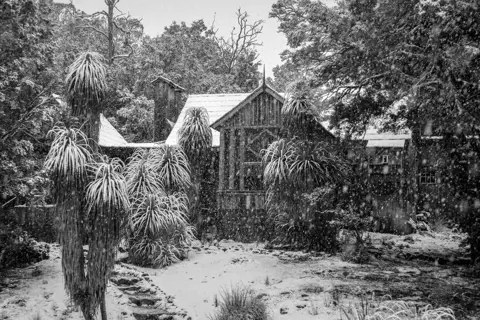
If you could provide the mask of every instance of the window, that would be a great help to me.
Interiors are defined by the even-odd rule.
[[[426,168],[423,168],[420,174],[420,184],[435,184],[436,182],[436,172],[433,168],[429,167],[424,167]]]
[[[389,159],[388,155],[384,155],[383,154],[381,163],[384,164],[388,164],[389,160]]]

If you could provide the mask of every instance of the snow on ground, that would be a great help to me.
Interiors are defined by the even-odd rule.
[[[0,320],[49,320],[53,319],[70,320],[77,320],[84,319],[80,311],[70,305],[65,291],[58,246],[52,244],[50,252],[50,258],[26,268],[20,268],[10,271],[6,280],[8,286],[0,286]],[[109,286],[106,300],[109,319],[116,320],[122,319],[127,320],[133,319],[129,314],[131,313],[125,301],[114,297],[119,294],[115,287]],[[39,318],[35,318],[38,314]]]
[[[190,251],[188,259],[164,269],[141,268],[135,267],[136,272],[160,289],[160,293],[173,296],[172,300],[175,305],[186,310],[193,320],[206,319],[216,311],[215,300],[221,300],[221,291],[239,284],[249,286],[267,303],[273,320],[314,319],[340,319],[341,309],[358,301],[358,292],[367,292],[369,296],[382,297],[386,295],[421,305],[426,303],[453,308],[456,312],[458,319],[480,319],[480,279],[468,275],[468,267],[451,264],[464,253],[457,247],[463,235],[449,233],[443,234],[400,236],[380,234],[371,234],[374,253],[370,263],[361,265],[343,261],[340,257],[319,253],[292,252],[280,250],[266,250],[262,244],[245,244],[228,241],[220,241],[217,246],[203,246],[198,243]],[[50,259],[38,263],[30,267],[14,270],[9,273],[6,286],[0,286],[0,320],[9,319],[32,320],[37,313],[44,319],[81,319],[80,313],[69,306],[63,285],[63,280],[57,246],[53,245]],[[107,305],[110,320],[133,319],[133,312],[136,306],[128,301],[129,294],[112,284],[108,288]],[[437,256],[442,255],[454,258],[433,261],[411,260],[416,252],[422,252],[423,256],[430,254]],[[117,269],[133,268],[127,264],[120,264]]]

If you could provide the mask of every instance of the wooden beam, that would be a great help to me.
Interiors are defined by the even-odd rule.
[[[245,188],[245,180],[244,182],[245,176],[245,163],[244,165],[245,159],[245,145],[246,141],[245,140],[246,136],[245,133],[245,129],[241,128],[243,129],[240,129],[240,147],[239,151],[240,171],[240,190],[244,190]]]
[[[220,191],[224,190],[224,186],[225,186],[224,182],[225,166],[225,129],[222,128],[220,131],[220,140],[219,161],[219,189]]]
[[[230,130],[230,135],[229,156],[229,189],[232,190],[235,188],[234,182],[235,180],[235,129]]]

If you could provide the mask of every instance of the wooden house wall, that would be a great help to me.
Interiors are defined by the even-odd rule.
[[[245,105],[229,119],[225,121],[220,129],[219,172],[219,189],[217,201],[217,207],[221,216],[219,232],[223,232],[226,236],[230,236],[244,241],[255,240],[259,237],[267,240],[272,234],[273,223],[267,222],[268,218],[265,206],[265,191],[263,187],[263,167],[260,150],[267,148],[270,143],[278,139],[282,122],[281,115],[282,102],[266,92],[262,92]]]
[[[225,122],[224,127],[233,127],[237,128],[254,127],[268,127],[272,126],[276,127],[281,125],[281,112],[282,102],[278,100],[273,96],[265,92],[263,92],[257,96],[232,117]]]

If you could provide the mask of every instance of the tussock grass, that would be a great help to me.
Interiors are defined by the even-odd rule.
[[[228,290],[226,289],[220,294],[221,298],[218,311],[212,316],[210,316],[210,320],[239,320],[244,319],[265,320],[270,319],[265,302],[258,298],[250,288],[240,285],[238,285]]]
[[[340,310],[341,315],[341,319],[352,320],[455,320],[456,318],[452,309],[443,307],[439,308],[434,308],[430,305],[419,309],[415,306],[404,301],[384,301],[377,307],[373,307],[373,305],[368,303],[361,303],[360,305],[350,306],[346,308],[342,307]]]

